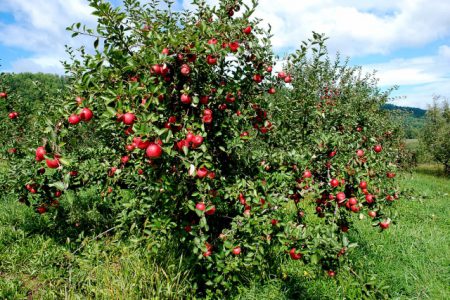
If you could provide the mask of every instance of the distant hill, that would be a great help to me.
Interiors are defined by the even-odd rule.
[[[425,119],[426,110],[421,109],[419,108],[398,106],[391,104],[386,104],[383,108],[400,114],[396,114],[404,125],[405,134],[407,139],[417,139],[420,132],[424,125]]]
[[[426,112],[426,110],[418,108],[412,107],[397,106],[392,104],[385,104],[383,108],[387,110],[396,110],[411,114],[412,114],[413,117],[418,118],[422,118],[425,116]]]

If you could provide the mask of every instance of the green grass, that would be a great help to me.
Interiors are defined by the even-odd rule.
[[[328,278],[324,273],[295,261],[287,260],[281,267],[281,273],[273,277],[255,281],[249,286],[237,286],[235,298],[241,299],[450,299],[450,223],[448,205],[450,198],[450,180],[435,176],[440,174],[437,167],[426,165],[411,174],[405,174],[400,183],[406,192],[405,198],[398,202],[395,208],[398,212],[394,225],[384,232],[372,227],[368,219],[358,221],[357,229],[350,230],[349,235],[360,246],[349,255],[352,262],[349,267],[341,268],[334,279]],[[136,247],[130,242],[117,240],[112,237],[106,237],[98,241],[91,241],[74,256],[74,241],[63,241],[54,239],[51,233],[45,230],[47,221],[11,198],[1,199],[2,207],[0,214],[0,299],[26,299],[30,294],[35,299],[134,299],[148,298],[171,299],[189,298],[194,288],[190,279],[191,271],[182,256],[174,251],[170,243],[157,253],[153,252],[151,247]]]

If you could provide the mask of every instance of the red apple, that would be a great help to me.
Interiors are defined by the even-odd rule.
[[[185,64],[183,64],[180,69],[181,74],[185,76],[188,76],[191,70],[190,69],[189,65]]]
[[[364,156],[364,151],[360,149],[356,151],[357,156],[360,157]]]
[[[284,78],[285,83],[291,83],[292,79],[289,75]]]
[[[296,253],[296,248],[291,248],[290,252],[289,252],[291,259],[296,260],[297,260],[301,259],[302,255],[301,253]]]
[[[367,182],[365,181],[361,181],[359,185],[360,188],[362,189],[366,189],[367,187]]]
[[[377,214],[375,211],[369,211],[368,214],[371,218],[375,218]]]
[[[93,112],[88,108],[83,108],[81,111],[80,115],[79,115],[81,119],[82,120],[87,122],[91,120],[93,117]]]
[[[340,204],[341,203],[346,199],[346,196],[344,192],[340,192],[336,194],[336,198]]]
[[[303,174],[303,178],[311,178],[312,177],[312,173],[308,170],[305,170]]]
[[[191,102],[191,97],[187,94],[182,94],[180,98],[181,102],[184,104],[190,104]]]
[[[16,112],[12,112],[8,114],[9,119],[11,119],[11,120],[15,119],[20,115]]]
[[[127,125],[133,125],[134,121],[135,123],[136,117],[133,113],[126,112],[128,113],[126,113],[122,116],[123,120],[123,123]]]
[[[7,98],[7,93],[5,92],[0,92],[0,98]]]
[[[374,202],[373,195],[369,194],[365,195],[366,202],[369,204],[373,203]]]
[[[197,175],[199,178],[203,178],[207,176],[208,172],[208,170],[204,167],[202,167],[197,170]]]
[[[275,88],[274,87],[270,87],[272,88],[269,88],[268,93],[271,94],[275,94],[276,92]]]
[[[199,135],[197,135],[193,137],[192,142],[192,147],[195,148],[200,147],[203,142],[203,137]]]
[[[237,256],[238,255],[240,255],[241,251],[241,250],[240,246],[236,246],[238,247],[233,248],[232,253]]]
[[[204,211],[206,207],[204,203],[202,202],[200,202],[196,204],[196,209],[202,211]]]
[[[230,44],[228,45],[231,51],[233,52],[237,52],[239,48],[239,43],[237,42],[230,42],[232,43],[228,43]]]
[[[36,149],[36,161],[41,161],[45,159],[46,151],[44,147],[41,146]]]
[[[75,125],[79,123],[81,120],[80,116],[75,114],[73,114],[69,116],[68,121],[71,125]]]
[[[253,27],[249,26],[245,28],[244,27],[243,31],[246,35],[247,33],[247,35],[251,33],[252,29],[252,28]]]
[[[212,65],[218,64],[217,63],[217,58],[211,55],[208,55],[206,60],[207,62],[207,64]]]
[[[161,157],[163,151],[160,145],[159,145],[155,143],[150,143],[147,148],[146,150],[146,154],[149,158],[153,159]]]
[[[121,157],[121,161],[124,165],[125,164],[129,161],[129,156],[126,155]]]
[[[335,188],[335,187],[339,186],[339,181],[337,179],[333,179],[330,181],[330,185]]]
[[[381,229],[385,230],[386,229],[390,226],[390,224],[389,220],[387,220],[380,222],[379,225],[381,228]]]
[[[55,157],[54,159],[46,159],[46,165],[50,168],[54,169],[59,167],[60,163],[59,164],[59,159]]]
[[[376,153],[380,153],[382,150],[382,146],[380,145],[375,145],[373,148],[373,149]]]
[[[215,205],[214,207],[213,205],[210,209],[205,212],[207,215],[213,215],[215,213],[216,209]]]

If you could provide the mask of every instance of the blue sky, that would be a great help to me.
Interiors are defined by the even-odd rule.
[[[330,37],[328,44],[330,53],[340,52],[344,56],[349,56],[351,64],[362,66],[364,71],[369,72],[376,70],[380,88],[387,88],[397,84],[401,87],[393,94],[395,104],[425,108],[432,100],[433,95],[441,95],[450,99],[450,0],[321,0],[261,0],[255,15],[263,19],[264,24],[270,23],[274,36],[272,42],[277,53],[282,54],[292,51],[300,45],[301,41],[310,37],[311,31],[323,33]],[[96,20],[91,14],[86,0],[0,0],[0,58],[1,70],[12,72],[40,72],[63,73],[60,61],[66,59],[64,44],[76,47],[89,41],[83,38],[71,39],[65,28],[75,22],[79,22],[94,25]],[[177,0],[175,5],[178,9],[191,7],[190,0]],[[110,0],[116,5],[120,5],[120,0]],[[214,5],[219,0],[205,0]]]

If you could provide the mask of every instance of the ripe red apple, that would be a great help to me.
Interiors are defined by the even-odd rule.
[[[279,221],[276,219],[272,219],[271,222],[272,225],[275,226],[277,225]]]
[[[328,153],[328,157],[331,158],[335,156],[337,152],[336,151],[332,151]]]
[[[215,213],[216,209],[215,205],[214,207],[213,205],[210,209],[205,212],[207,215],[213,215]]]
[[[208,104],[210,96],[206,95],[202,96],[200,98],[200,103],[203,104]]]
[[[59,159],[55,157],[54,159],[46,159],[46,164],[49,168],[54,169],[59,167],[60,163],[59,164]]]
[[[350,206],[356,205],[358,203],[357,199],[352,197],[352,198],[349,199],[348,202]]]
[[[208,172],[208,170],[204,167],[202,167],[197,170],[197,175],[199,178],[203,178],[207,176]]]
[[[202,122],[206,124],[208,124],[212,123],[213,118],[212,115],[204,115],[202,118]]]
[[[208,41],[207,43],[211,45],[213,45],[217,44],[218,40],[215,38],[213,38],[209,40]]]
[[[206,59],[207,63],[207,64],[212,65],[216,65],[217,63],[217,58],[211,55],[208,55]]]
[[[194,148],[198,148],[203,143],[203,139],[204,140],[202,136],[198,135],[197,135],[193,137],[192,142],[192,147]]]
[[[151,68],[151,72],[155,74],[160,75],[161,73],[161,66],[157,64],[153,65]]]
[[[146,154],[148,158],[155,159],[161,157],[163,151],[160,145],[159,145],[155,143],[150,143],[147,148],[146,150]]]
[[[268,93],[271,94],[275,94],[276,92],[275,88],[274,87],[270,87],[272,88],[269,88]]]
[[[245,28],[244,27],[243,31],[246,35],[247,33],[247,35],[251,33],[252,29],[252,28],[253,27],[249,26]]]
[[[337,179],[333,179],[330,181],[330,185],[335,188],[336,187],[340,186],[339,185],[339,181]]]
[[[233,94],[229,93],[226,95],[226,102],[230,103],[234,103],[236,98],[235,98]]]
[[[311,178],[312,177],[312,173],[308,170],[305,170],[303,174],[303,178]]]
[[[238,255],[240,255],[241,251],[241,250],[240,246],[236,246],[238,247],[233,248],[232,253],[237,256]]]
[[[283,79],[286,77],[286,73],[282,71],[281,70],[278,74],[278,78]]]
[[[73,170],[69,172],[69,175],[73,177],[79,176],[78,175],[78,171],[74,170]]]
[[[361,181],[359,185],[360,188],[362,189],[366,189],[367,187],[367,182],[365,181]]]
[[[206,207],[204,203],[202,202],[200,202],[196,204],[196,209],[202,211],[204,211]]]
[[[191,69],[190,69],[189,65],[185,64],[183,64],[180,69],[181,74],[184,76],[188,76],[190,73]]]
[[[257,83],[261,83],[262,81],[262,76],[260,74],[256,74],[254,75],[253,76],[253,81],[255,81]]]
[[[371,218],[375,218],[377,214],[376,211],[369,211],[368,214]]]
[[[235,41],[235,42],[228,43],[230,44],[228,45],[231,51],[233,52],[237,52],[239,48],[239,43]]]
[[[357,156],[360,157],[364,156],[364,151],[360,149],[356,151]]]
[[[191,97],[187,94],[182,94],[180,98],[181,102],[184,104],[190,104],[191,102]]]
[[[365,195],[366,202],[369,204],[373,203],[374,202],[373,195],[369,194]]]
[[[291,76],[287,75],[284,79],[285,83],[291,83],[292,81],[292,80]]]
[[[17,118],[19,115],[17,112],[12,112],[8,114],[9,119],[13,120]]]
[[[83,108],[81,111],[80,115],[79,115],[81,119],[82,120],[87,122],[91,120],[93,117],[93,112],[88,108]]]
[[[192,132],[188,132],[185,139],[188,143],[191,143],[193,140],[195,136]]]
[[[346,199],[346,196],[344,192],[339,192],[340,193],[337,193],[336,198],[340,204],[341,203]]]
[[[297,260],[301,259],[302,255],[301,253],[296,253],[296,248],[291,248],[290,252],[289,252],[291,259],[296,260]]]
[[[335,272],[333,270],[329,270],[327,273],[329,277],[334,277],[335,276]]]
[[[126,151],[132,152],[135,148],[135,145],[133,144],[129,144],[125,146]]]
[[[250,136],[248,135],[250,134],[246,131],[245,131],[241,133],[240,136],[241,138],[246,137]]]
[[[36,149],[36,161],[41,161],[45,159],[46,151],[44,147],[42,146],[41,146]]]
[[[79,123],[81,120],[80,116],[76,114],[73,114],[69,116],[68,121],[71,125],[75,125]]]
[[[55,197],[57,197],[57,198],[61,196],[62,194],[62,192],[58,190],[56,191],[55,192]]]
[[[380,153],[382,150],[382,146],[380,145],[375,145],[373,148],[373,149],[376,153]]]
[[[126,155],[121,157],[121,161],[124,165],[125,164],[129,161],[129,156]]]
[[[36,210],[39,214],[43,214],[47,211],[46,207],[42,206],[40,206],[36,208]]]
[[[384,220],[386,221],[381,221],[379,224],[379,226],[382,227],[380,228],[384,230],[387,229],[390,225],[390,224],[389,220]]]
[[[5,92],[0,92],[0,98],[7,98],[7,93]]]
[[[388,178],[393,178],[397,175],[395,173],[391,172],[387,172],[386,174]]]
[[[126,113],[122,116],[123,120],[123,123],[127,125],[133,125],[134,121],[135,123],[136,117],[133,113],[126,112],[128,113]]]
[[[239,200],[242,205],[245,205],[246,204],[246,200],[244,195],[242,194],[244,193],[240,193],[239,196]]]
[[[169,55],[170,53],[169,49],[168,48],[164,48],[161,53],[165,55]]]
[[[112,167],[108,173],[108,176],[113,177],[111,176],[115,176],[114,175],[117,170],[117,167]]]

